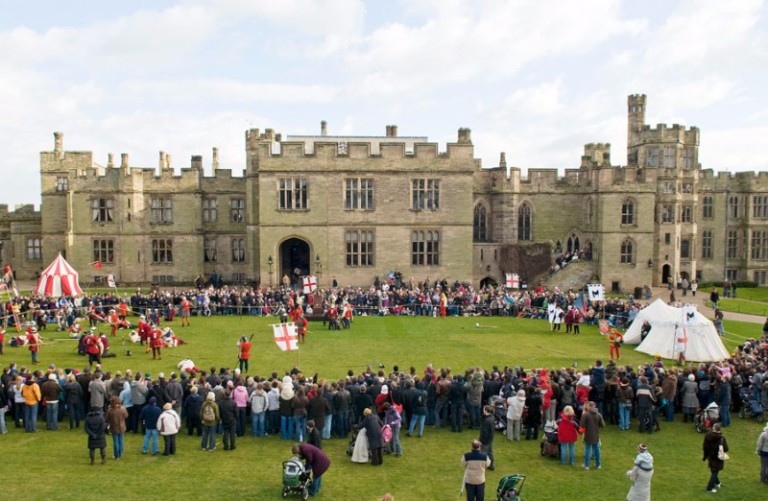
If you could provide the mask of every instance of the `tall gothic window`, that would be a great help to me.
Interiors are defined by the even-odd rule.
[[[523,202],[518,209],[518,240],[527,241],[532,239],[532,212],[530,204]]]
[[[473,226],[473,237],[474,241],[482,242],[488,240],[487,223],[487,211],[485,205],[480,203],[474,207]]]

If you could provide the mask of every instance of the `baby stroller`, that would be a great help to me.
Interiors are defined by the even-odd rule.
[[[384,425],[382,428],[382,437],[384,445],[383,450],[383,454],[393,454],[393,445],[392,443],[393,433],[390,425]]]
[[[553,421],[548,421],[543,428],[543,436],[541,442],[541,455],[544,456],[559,458],[560,454],[559,445],[557,434],[557,424]]]
[[[742,402],[742,404],[739,410],[738,414],[740,418],[751,417],[756,417],[758,422],[764,422],[764,413],[765,409],[760,401],[755,399],[752,390],[748,387],[742,387],[739,391]]]
[[[494,427],[496,431],[504,432],[507,428],[507,423],[505,402],[503,398],[499,397],[495,397],[491,400],[494,410],[493,414],[494,418]]]
[[[360,429],[359,425],[356,424],[352,426],[351,440],[349,440],[347,449],[346,450],[346,454],[351,457],[353,454],[356,442]]]
[[[522,474],[514,474],[505,476],[500,479],[497,489],[497,501],[516,501],[520,500],[520,493],[526,476]]]
[[[290,459],[282,463],[283,468],[282,485],[282,495],[285,499],[290,494],[297,494],[301,495],[302,500],[307,500],[309,496],[309,487],[311,483],[310,474],[305,468],[304,464],[299,457],[295,456]]]
[[[700,433],[711,430],[713,424],[718,423],[720,419],[719,416],[719,407],[716,403],[712,402],[704,409],[699,409],[694,416],[694,422],[696,429],[696,431]]]

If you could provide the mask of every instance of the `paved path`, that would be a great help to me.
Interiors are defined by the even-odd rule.
[[[701,290],[697,291],[695,298],[689,290],[687,296],[682,296],[682,291],[675,289],[675,297],[678,302],[696,304],[698,311],[710,319],[714,318],[713,309],[706,304],[709,299],[709,295],[711,288],[705,291]],[[748,314],[724,311],[724,316],[725,320],[732,320],[760,324],[764,324],[766,318],[762,316],[752,315]],[[652,287],[653,295],[653,300],[660,298],[666,302],[669,302],[670,296],[670,291],[665,287]]]

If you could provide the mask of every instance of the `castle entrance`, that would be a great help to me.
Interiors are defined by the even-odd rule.
[[[664,264],[662,268],[662,283],[666,284],[670,283],[671,277],[671,265],[667,264]]]
[[[310,255],[309,244],[304,240],[297,238],[290,238],[281,243],[279,249],[279,279],[282,283],[283,277],[287,275],[293,287],[301,280],[301,277],[310,274]]]

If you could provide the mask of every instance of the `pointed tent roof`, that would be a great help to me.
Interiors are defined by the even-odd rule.
[[[33,291],[35,293],[42,296],[56,297],[63,296],[79,296],[84,294],[80,287],[78,278],[79,276],[78,272],[65,260],[61,254],[58,254],[57,258],[43,271]]]
[[[639,312],[623,339],[628,344],[639,344],[635,350],[652,355],[658,354],[667,359],[676,359],[675,342],[677,334],[686,337],[685,357],[688,361],[703,362],[720,361],[730,357],[712,322],[696,310],[691,320],[684,321],[684,308],[671,307],[659,299]],[[644,320],[648,320],[652,328],[645,340],[641,342],[640,330]],[[677,333],[679,329],[683,329],[684,333]]]

